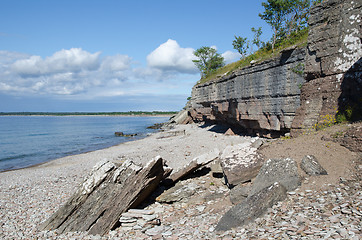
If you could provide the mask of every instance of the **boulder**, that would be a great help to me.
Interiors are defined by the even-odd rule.
[[[240,144],[226,147],[220,157],[221,164],[227,185],[231,188],[241,183],[249,181],[257,175],[259,170],[263,164],[264,160],[262,156],[257,153],[257,148],[252,147],[250,142]]]
[[[181,168],[172,173],[167,180],[172,180],[170,181],[175,182],[177,181],[183,177],[191,173],[197,169],[203,166],[208,164],[213,161],[219,158],[220,152],[219,150],[215,148],[215,149],[208,153],[206,153],[195,158],[190,162]]]
[[[169,189],[164,192],[159,196],[156,199],[156,201],[161,202],[169,203],[176,202],[187,199],[201,189],[202,187],[193,182],[190,182],[183,181],[179,182],[173,187]]]
[[[190,114],[188,110],[182,110],[179,112],[174,116],[170,119],[169,123],[182,124],[186,124],[191,123],[193,122],[191,116],[190,118]]]
[[[96,165],[88,177],[75,192],[71,198],[62,206],[46,221],[42,225],[40,229],[44,230],[57,229],[58,233],[74,231],[84,231],[94,235],[98,234],[103,235],[118,226],[121,214],[131,208],[134,208],[146,199],[155,189],[164,176],[163,163],[162,158],[158,156],[150,161],[143,167],[134,163],[129,160],[125,161],[121,166],[105,160]]]
[[[278,202],[284,200],[286,197],[286,190],[284,186],[277,182],[265,187],[258,192],[250,196],[243,202],[232,207],[220,220],[216,227],[216,231],[226,231],[232,228],[244,225],[254,220],[262,215],[271,207]]]
[[[252,195],[258,192],[262,189],[269,185],[273,182],[278,182],[285,187],[287,191],[291,191],[297,188],[301,184],[301,180],[298,172],[298,168],[297,164],[294,160],[289,158],[283,159],[270,159],[266,161],[260,170],[258,174],[253,182],[252,188],[250,194]]]
[[[301,162],[300,166],[308,175],[313,176],[322,175],[326,175],[328,174],[326,170],[322,167],[318,161],[315,156],[311,155],[308,155],[304,156]]]
[[[231,189],[229,194],[230,200],[234,205],[237,204],[241,203],[243,201],[249,196],[251,188],[251,184],[249,183],[247,184],[240,184]]]

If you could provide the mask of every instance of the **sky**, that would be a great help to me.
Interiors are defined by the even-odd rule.
[[[111,0],[0,0],[0,112],[77,112],[142,111],[178,111],[184,107],[194,85],[200,78],[200,73],[192,61],[195,57],[193,51],[203,46],[214,47],[224,58],[227,64],[239,60],[240,56],[231,44],[235,36],[241,36],[253,39],[251,27],[262,27],[263,32],[261,39],[265,41],[271,38],[271,28],[257,15],[263,11],[262,0],[184,0],[180,1],[152,0],[135,0],[131,1]]]

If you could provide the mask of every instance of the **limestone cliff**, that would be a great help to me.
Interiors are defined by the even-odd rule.
[[[231,75],[222,77],[216,80],[194,86],[191,99],[192,107],[191,116],[198,121],[210,121],[225,122],[239,126],[252,131],[271,133],[275,131],[287,131],[291,126],[296,110],[300,105],[300,86],[305,82],[304,77],[294,71],[304,64],[305,49],[290,49],[283,52],[280,56],[261,63],[256,64],[238,71],[233,72]]]
[[[311,15],[309,21],[310,28],[308,42],[306,58],[305,73],[306,84],[304,84],[301,90],[301,106],[297,111],[292,127],[292,132],[295,136],[305,129],[312,128],[314,124],[323,121],[328,116],[334,116],[337,111],[343,111],[347,108],[353,110],[352,120],[361,120],[362,108],[362,40],[361,30],[362,24],[361,20],[362,16],[362,1],[342,0],[330,0],[311,9]]]
[[[329,114],[334,116],[337,110],[342,110],[348,106],[353,106],[360,112],[361,100],[361,59],[362,55],[361,34],[361,19],[362,1],[329,0],[312,8],[309,25],[310,29],[307,47],[286,49],[277,57],[245,68],[206,83],[197,85],[193,87],[189,112],[194,121],[211,121],[230,124],[265,136],[279,135],[291,131],[295,135],[300,133],[303,129],[310,128],[324,116]],[[299,71],[304,68],[304,75]]]

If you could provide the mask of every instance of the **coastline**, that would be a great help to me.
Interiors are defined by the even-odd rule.
[[[194,124],[188,125],[178,125],[173,129],[154,133],[147,137],[139,140],[123,143],[104,149],[57,159],[34,167],[0,173],[0,238],[7,239],[25,239],[29,238],[46,239],[94,239],[85,232],[71,232],[58,235],[55,231],[39,231],[38,227],[71,196],[96,163],[104,159],[119,163],[129,159],[137,163],[145,164],[155,156],[160,155],[171,168],[176,169],[188,163],[193,159],[216,148],[221,151],[227,146],[239,144],[254,139],[247,136],[229,136],[213,131],[212,126],[207,127]],[[273,140],[262,149],[262,153],[268,157],[274,158],[283,156],[301,160],[300,156],[307,154],[314,154],[325,167],[329,175],[304,178],[303,185],[284,202],[278,205],[258,222],[273,217],[274,211],[285,218],[284,222],[288,221],[286,207],[299,214],[298,209],[310,209],[311,213],[306,213],[311,224],[318,226],[321,222],[317,212],[310,208],[310,204],[318,202],[322,195],[328,204],[334,204],[335,199],[329,200],[329,193],[344,188],[339,185],[341,177],[348,179],[353,158],[357,155],[336,143],[321,140],[321,134],[331,134],[330,130],[315,134],[304,136],[300,138],[284,140]],[[161,225],[172,229],[173,237],[179,236],[183,238],[192,236],[193,239],[215,239],[232,238],[236,236],[261,236],[260,227],[256,222],[245,227],[223,233],[214,232],[214,227],[226,211],[232,207],[229,198],[229,189],[222,183],[221,179],[213,178],[210,173],[184,180],[184,182],[201,186],[196,195],[185,202],[169,204],[154,203],[148,207],[155,209],[163,209]],[[125,229],[117,229],[98,239],[147,239],[151,237],[141,232],[132,233]],[[282,228],[278,220],[272,225],[263,225],[273,236]],[[298,201],[297,210],[293,210],[294,204]],[[350,201],[348,196],[343,195],[346,201]],[[288,223],[292,229],[294,223]]]
[[[88,174],[96,163],[104,159],[116,162],[121,162],[128,159],[141,164],[145,164],[155,156],[160,155],[170,167],[176,169],[186,164],[194,158],[217,148],[221,150],[227,146],[245,141],[250,141],[251,137],[228,136],[210,131],[210,128],[201,128],[196,125],[178,125],[173,129],[162,132],[156,132],[145,138],[139,140],[122,143],[105,149],[65,157],[53,160],[36,166],[0,173],[0,223],[3,227],[0,233],[0,238],[9,239],[33,238],[37,237],[41,239],[47,238],[36,228],[64,203]],[[169,132],[182,132],[183,134],[169,136]],[[69,236],[80,234],[86,233],[69,233]],[[58,239],[68,238],[64,236]]]
[[[66,126],[68,121],[82,121],[82,126],[93,122],[98,123],[101,117],[107,123],[112,123],[111,131],[107,131],[105,126],[103,132],[95,132],[84,128],[79,136],[87,135],[83,132],[92,132],[87,136],[97,136],[89,139],[81,138],[83,142],[74,147],[71,144],[67,149],[67,137],[62,139],[51,142],[52,145],[43,146],[42,144],[36,145],[30,149],[26,144],[27,151],[23,153],[14,148],[4,152],[2,158],[6,160],[0,164],[0,173],[10,171],[26,168],[35,167],[50,161],[65,157],[104,149],[121,144],[125,142],[134,141],[145,138],[158,131],[158,128],[154,128],[156,122],[161,121],[160,125],[168,121],[169,116],[154,115],[150,116],[138,115],[95,115],[80,115],[58,116],[49,115],[25,116],[14,115],[14,116],[3,116],[4,124],[3,126],[11,128],[9,124],[14,121],[22,123],[14,125],[14,129],[15,134],[20,133],[21,141],[27,141],[32,140],[33,133],[37,131],[47,136],[57,135],[56,140],[60,134],[54,129],[59,128],[59,123],[55,128],[46,126],[45,130],[43,125],[35,126],[36,130],[28,131],[29,127],[20,132],[17,126],[28,126],[28,121],[32,123],[41,119],[54,119],[54,121],[60,122]],[[119,131],[119,126],[121,131],[125,131],[128,135],[121,137],[114,137],[114,131]],[[30,160],[22,160],[21,156],[31,155],[28,153],[32,154]],[[127,122],[137,122],[135,129],[131,123],[129,128]],[[13,142],[4,140],[0,143],[9,144]],[[10,154],[12,150],[16,154],[14,158]],[[62,148],[52,147],[59,145],[63,146]],[[5,162],[9,159],[10,160],[15,159],[13,162]],[[78,133],[72,134],[76,139]],[[19,155],[20,162],[16,162]],[[65,127],[65,132],[70,130]],[[53,149],[53,151],[47,151],[47,149]],[[20,147],[24,145],[14,145]],[[39,156],[34,154],[39,152]],[[99,141],[95,140],[100,137]],[[83,118],[87,120],[82,120]]]

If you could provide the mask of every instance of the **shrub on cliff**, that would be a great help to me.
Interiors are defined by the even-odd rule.
[[[210,47],[206,47],[204,46],[194,51],[194,55],[199,59],[193,61],[201,73],[201,77],[205,77],[205,76],[209,75],[217,69],[224,66],[225,65],[224,60],[224,58],[219,54],[215,48]]]

